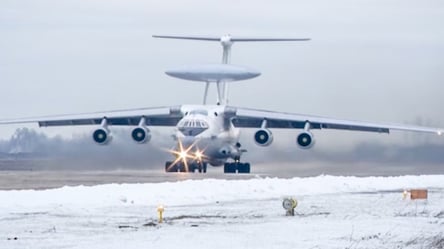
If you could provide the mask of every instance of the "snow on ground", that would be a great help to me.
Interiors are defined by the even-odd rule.
[[[325,176],[286,179],[272,178],[258,178],[243,180],[205,179],[174,182],[138,184],[110,184],[87,187],[82,186],[43,190],[20,190],[0,191],[0,248],[203,248],[437,248],[444,248],[444,175],[428,176],[374,177],[347,177]],[[430,191],[428,200],[402,200],[402,190],[411,188],[426,188]],[[294,217],[287,217],[282,206],[282,197],[295,196],[299,203]],[[159,204],[165,205],[165,222],[158,225],[156,209]]]

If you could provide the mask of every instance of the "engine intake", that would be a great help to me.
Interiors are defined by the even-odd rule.
[[[109,143],[112,139],[112,137],[109,133],[109,131],[103,128],[99,128],[93,132],[93,139],[97,144],[101,145],[105,145]]]
[[[309,149],[312,147],[313,147],[315,141],[314,140],[313,134],[307,131],[305,131],[303,132],[297,136],[297,143],[300,148],[305,149]]]
[[[147,128],[141,127],[137,127],[132,130],[131,136],[134,141],[141,144],[144,143],[149,142],[151,138],[151,136],[150,132]]]
[[[266,129],[260,129],[255,133],[254,138],[257,145],[262,146],[268,146],[272,143],[273,139],[273,136],[270,130]]]

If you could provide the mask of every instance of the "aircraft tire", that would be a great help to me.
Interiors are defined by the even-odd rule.
[[[237,168],[235,163],[225,163],[224,166],[224,173],[226,173],[231,174],[236,173]]]
[[[178,168],[178,172],[184,173],[189,172],[195,172],[190,169],[192,168],[188,168],[188,172],[187,169],[183,163],[177,163],[176,166]]]
[[[249,174],[250,172],[251,167],[249,163],[239,163],[238,166],[238,173],[241,174]]]
[[[169,161],[168,160],[165,164],[165,172],[169,173],[173,172],[177,172],[177,167],[176,165],[172,166],[171,166],[173,162]]]
[[[200,168],[198,166],[196,163],[192,163],[188,165],[188,173],[195,173],[195,170]],[[184,166],[184,172],[186,172],[186,168]]]
[[[201,163],[197,163],[196,168],[197,168],[199,173],[206,173],[207,167],[207,163],[199,162]]]

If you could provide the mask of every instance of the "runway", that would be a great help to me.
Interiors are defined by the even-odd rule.
[[[253,174],[241,175],[237,174],[229,175],[223,174],[220,170],[207,173],[208,174],[190,173],[172,173],[168,174],[160,170],[115,170],[93,171],[87,171],[83,170],[79,171],[56,171],[52,170],[34,171],[12,171],[0,171],[0,190],[46,189],[59,188],[65,186],[77,186],[81,185],[88,186],[116,183],[120,184],[125,183],[150,183],[173,182],[188,180],[196,180],[209,178],[216,179],[249,179],[261,176],[265,176],[269,174]]]
[[[72,166],[67,170],[52,164],[51,170],[46,169],[44,162],[12,165],[9,161],[6,167],[0,163],[0,190],[25,189],[38,189],[57,188],[65,186],[77,186],[81,185],[90,186],[103,184],[120,183],[150,183],[173,182],[186,180],[213,179],[225,179],[229,180],[244,179],[248,179],[260,177],[276,177],[286,179],[296,177],[310,177],[322,175],[351,176],[358,176],[362,177],[371,176],[384,176],[417,175],[420,168],[420,174],[444,174],[443,167],[432,165],[407,165],[371,164],[365,163],[359,164],[345,164],[342,166],[334,165],[334,167],[325,163],[278,163],[274,164],[268,163],[255,164],[252,169],[252,173],[247,175],[237,174],[224,174],[222,167],[209,167],[207,174],[173,173],[169,174],[165,173],[162,166],[158,165],[145,168],[134,169],[130,166],[123,166],[118,169],[107,169],[101,165],[100,171],[97,165],[84,165]],[[91,168],[91,170],[84,170],[87,168]]]

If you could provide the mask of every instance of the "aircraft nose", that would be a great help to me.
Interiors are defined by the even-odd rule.
[[[189,148],[189,147],[194,145],[195,144],[195,140],[196,138],[191,136],[187,136],[183,138],[182,137],[181,142],[183,147],[185,148]]]

